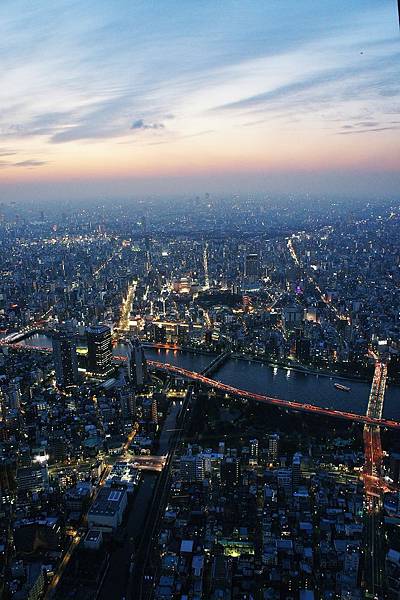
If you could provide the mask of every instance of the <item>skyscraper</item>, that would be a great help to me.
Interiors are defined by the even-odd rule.
[[[88,327],[86,330],[86,334],[88,350],[88,357],[87,368],[89,372],[100,377],[109,376],[113,373],[114,369],[112,353],[112,345],[111,332],[110,328],[104,325],[98,325],[96,326]]]
[[[147,364],[143,348],[138,339],[137,338],[132,341],[131,369],[131,377],[134,384],[137,388],[141,388],[147,380]]]
[[[278,456],[279,446],[279,435],[277,434],[270,434],[268,437],[268,456],[270,460],[274,461],[276,460]]]
[[[129,385],[124,385],[118,392],[118,397],[120,404],[121,414],[124,421],[125,422],[133,423],[135,417],[136,407],[136,400],[134,392]]]
[[[293,486],[297,487],[300,483],[301,477],[301,461],[302,457],[301,453],[296,453],[294,454],[292,462],[292,478]]]
[[[247,280],[251,283],[255,283],[259,279],[260,275],[260,263],[258,254],[247,254],[245,258],[244,269],[244,275]]]
[[[240,465],[239,461],[236,457],[232,457],[228,456],[222,460],[220,469],[221,475],[221,482],[229,487],[233,487],[234,485],[238,484],[240,476]]]
[[[258,441],[257,439],[253,439],[249,441],[250,445],[250,457],[253,459],[258,459]]]
[[[64,388],[78,384],[78,365],[75,340],[72,335],[71,335],[66,332],[57,332],[54,336],[52,341],[53,349],[53,357],[56,375],[56,381],[58,386]]]

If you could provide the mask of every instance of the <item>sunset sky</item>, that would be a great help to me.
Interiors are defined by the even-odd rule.
[[[400,45],[396,0],[35,0],[2,0],[0,4],[0,201],[34,198],[55,199],[95,197],[98,193],[111,198],[135,196],[144,193],[164,194],[210,191],[322,192],[344,194],[394,194],[400,187]]]

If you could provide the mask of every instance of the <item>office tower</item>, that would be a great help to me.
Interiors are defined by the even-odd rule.
[[[285,494],[290,495],[292,492],[292,469],[288,468],[281,468],[276,471],[277,479],[278,489],[284,492]]]
[[[143,348],[138,339],[134,339],[132,343],[131,370],[131,377],[134,384],[137,388],[141,388],[147,380],[147,364]]]
[[[250,440],[250,457],[253,459],[257,459],[258,457],[258,441],[257,439],[254,439]]]
[[[300,483],[301,477],[301,461],[302,457],[301,453],[297,453],[293,456],[292,467],[292,478],[293,486],[297,487]]]
[[[228,456],[223,459],[221,463],[221,482],[227,486],[232,487],[238,484],[240,475],[240,467],[239,460],[234,457]]]
[[[54,336],[52,341],[53,349],[53,357],[56,375],[56,381],[58,386],[64,388],[77,384],[78,380],[78,363],[76,349],[76,343],[73,337],[66,332],[57,332]]]
[[[157,425],[158,423],[158,406],[157,399],[154,395],[152,399],[151,412],[151,419],[153,423]]]
[[[201,481],[205,478],[205,474],[204,461],[202,456],[196,455],[187,455],[181,457],[179,462],[180,468],[180,478],[184,481],[192,482],[193,481]]]
[[[295,354],[297,359],[302,362],[307,362],[310,360],[311,352],[311,340],[303,337],[297,337],[295,341]]]
[[[112,351],[112,345],[111,332],[110,328],[104,325],[99,325],[86,328],[86,334],[88,350],[88,356],[87,369],[89,373],[102,377],[105,376],[109,376],[113,373],[114,369]]]
[[[245,258],[244,267],[244,275],[247,280],[252,283],[256,282],[259,278],[260,274],[260,263],[258,254],[247,254]]]
[[[274,461],[277,459],[279,450],[279,435],[277,434],[270,434],[268,437],[268,455],[270,460]]]
[[[121,412],[124,422],[132,423],[134,419],[136,411],[136,399],[134,391],[128,386],[124,386],[118,391],[118,396],[120,403]]]

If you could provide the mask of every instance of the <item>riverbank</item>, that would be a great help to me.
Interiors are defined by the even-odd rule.
[[[352,380],[363,383],[370,383],[372,376],[372,370],[371,373],[371,378],[351,374],[347,374],[342,372],[315,368],[317,367],[306,366],[299,363],[294,363],[280,362],[244,354],[233,353],[231,356],[232,359],[241,360],[266,365],[273,368],[276,367],[285,370],[290,370],[313,375],[345,380]]]

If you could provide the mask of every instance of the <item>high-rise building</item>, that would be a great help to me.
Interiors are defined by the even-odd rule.
[[[247,280],[252,283],[256,282],[259,278],[261,269],[260,266],[260,262],[258,254],[247,254],[245,258],[244,265],[244,275]]]
[[[277,459],[279,450],[279,435],[277,434],[270,434],[268,437],[268,456],[270,460],[274,461]]]
[[[300,483],[301,477],[301,463],[302,457],[301,453],[295,453],[293,457],[292,464],[292,478],[293,486],[297,487]]]
[[[311,340],[304,337],[297,337],[295,341],[295,354],[297,359],[302,362],[307,362],[310,360],[311,352]]]
[[[56,379],[57,385],[63,388],[78,384],[78,362],[76,350],[76,343],[74,337],[69,334],[70,333],[60,331],[53,336],[52,342],[53,348],[53,357],[56,375]]]
[[[253,459],[257,459],[258,457],[258,441],[257,439],[253,439],[249,441],[250,447],[250,457]]]
[[[101,377],[109,376],[113,373],[114,369],[112,351],[112,341],[110,328],[104,325],[99,325],[86,328],[86,334],[88,350],[87,367],[88,372]]]
[[[131,369],[131,377],[134,384],[137,388],[141,388],[145,384],[147,380],[147,364],[143,348],[138,339],[137,338],[132,341]]]
[[[278,488],[286,494],[290,495],[292,491],[292,469],[288,468],[279,468],[276,472]]]
[[[223,459],[221,463],[221,479],[222,483],[230,487],[238,484],[240,476],[240,464],[238,459],[234,457],[228,456]]]
[[[158,425],[158,405],[157,398],[153,395],[151,407],[151,418],[152,422],[156,425]]]
[[[136,411],[136,399],[134,391],[127,384],[119,390],[118,395],[122,417],[124,422],[133,423]]]
[[[203,457],[198,455],[185,455],[180,458],[180,478],[184,481],[201,481],[205,478],[205,474],[204,461]]]

